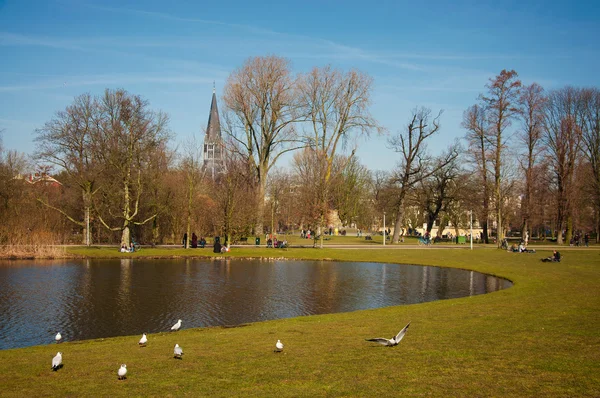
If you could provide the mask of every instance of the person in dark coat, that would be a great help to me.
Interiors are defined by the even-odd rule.
[[[198,241],[197,236],[194,232],[192,235],[192,239],[191,244],[192,244],[192,248],[197,248],[198,244]]]

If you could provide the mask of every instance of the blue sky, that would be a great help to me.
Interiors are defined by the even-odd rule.
[[[5,129],[2,140],[5,148],[32,153],[34,132],[82,93],[100,94],[106,88],[123,88],[148,100],[152,109],[161,109],[170,115],[175,146],[193,135],[200,137],[206,126],[214,81],[219,96],[229,74],[251,56],[276,55],[290,58],[295,72],[308,72],[312,67],[330,64],[344,70],[356,68],[374,77],[372,113],[391,135],[400,131],[407,122],[413,108],[424,105],[436,112],[443,109],[441,134],[428,145],[431,152],[438,153],[464,133],[460,126],[463,111],[475,102],[488,80],[504,69],[515,69],[525,84],[536,82],[549,90],[566,86],[600,86],[599,62],[600,2],[576,1],[380,1],[191,1],[0,0],[0,128]],[[399,158],[387,148],[386,135],[360,140],[358,154],[362,163],[371,169],[391,169]]]

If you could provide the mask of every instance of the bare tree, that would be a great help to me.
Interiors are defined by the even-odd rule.
[[[583,140],[583,147],[585,155],[590,164],[591,172],[593,197],[595,208],[595,217],[596,223],[595,227],[596,233],[596,242],[600,241],[600,90],[596,88],[582,90],[583,103],[581,109],[582,114]]]
[[[504,154],[509,138],[506,132],[512,121],[518,114],[518,99],[520,94],[521,82],[517,78],[517,72],[502,70],[500,74],[494,78],[490,80],[486,87],[488,91],[486,95],[481,95],[480,99],[484,105],[489,127],[487,138],[491,146],[492,155],[491,160],[494,172],[494,193],[495,211],[497,227],[497,245],[500,246],[504,236],[502,214],[503,199],[502,192],[502,182]]]
[[[404,203],[408,193],[422,180],[429,177],[440,168],[446,166],[458,155],[452,151],[448,153],[448,157],[434,165],[426,150],[426,140],[438,132],[441,126],[439,121],[442,111],[432,118],[430,108],[415,108],[406,129],[389,140],[390,147],[400,154],[401,158],[394,172],[393,181],[398,187],[397,195],[394,200],[397,211],[393,236],[393,243],[398,243],[400,234],[404,219]]]
[[[339,163],[346,166],[338,175],[332,185],[332,200],[333,208],[337,209],[340,220],[344,225],[354,224],[358,224],[358,220],[364,219],[363,215],[369,206],[364,204],[364,199],[369,197],[370,194],[369,189],[371,181],[370,174],[367,168],[359,162],[358,158],[355,156],[349,162],[341,156]]]
[[[192,220],[194,212],[194,203],[198,193],[199,184],[202,180],[202,164],[203,158],[202,145],[200,145],[195,137],[186,143],[184,151],[185,153],[180,165],[181,171],[184,173],[186,182],[186,196],[187,200],[186,207],[186,233],[188,238],[185,242],[185,249],[189,248],[192,234]]]
[[[491,155],[490,144],[486,138],[489,127],[484,109],[478,105],[472,105],[463,115],[463,120],[462,125],[467,131],[466,137],[468,145],[467,157],[471,159],[475,166],[476,171],[481,189],[474,193],[479,198],[481,205],[481,210],[478,215],[483,232],[482,238],[485,243],[489,243],[489,230],[488,221],[490,210],[491,187],[489,181],[489,159]]]
[[[315,151],[317,160],[322,164],[322,172],[319,176],[321,211],[319,227],[322,231],[325,226],[325,218],[327,213],[334,159],[339,150],[343,149],[352,134],[368,134],[372,131],[378,132],[382,130],[369,112],[372,78],[365,74],[355,70],[344,73],[328,66],[323,68],[315,68],[309,73],[301,77],[299,81],[299,87],[301,102],[307,116],[310,127],[306,138],[311,151]],[[340,166],[340,170],[344,170],[347,164],[352,158],[355,152],[355,147],[346,159],[346,164]],[[321,248],[323,244],[323,236],[321,232]]]
[[[224,91],[224,101],[228,112],[225,113],[225,131],[237,143],[236,147],[247,161],[248,165],[255,173],[258,183],[258,192],[257,232],[262,233],[263,227],[265,194],[268,173],[281,155],[300,146],[295,138],[294,122],[299,121],[297,93],[290,69],[290,62],[286,59],[274,56],[256,57],[248,59],[241,68],[237,69],[229,76]]]
[[[458,157],[453,157],[446,154],[439,157],[437,162],[444,162],[449,158],[453,160],[441,167],[436,167],[437,169],[429,178],[425,179],[420,182],[416,200],[424,210],[427,225],[426,232],[430,234],[434,223],[440,215],[446,212],[449,208],[457,199],[456,181],[461,170],[459,166]],[[450,152],[458,153],[459,151],[457,147],[449,148]]]
[[[254,193],[253,175],[249,175],[246,160],[237,154],[230,152],[226,152],[224,158],[225,171],[219,174],[215,180],[210,179],[208,184],[212,184],[211,191],[211,196],[214,200],[215,216],[214,224],[220,234],[224,236],[223,244],[233,242],[238,238],[242,236],[249,236],[251,221],[249,218],[253,216],[253,209],[255,208]]]
[[[531,227],[530,222],[532,207],[532,201],[534,186],[534,171],[537,164],[539,155],[542,150],[541,141],[543,131],[545,99],[544,91],[542,87],[535,83],[523,88],[519,100],[522,129],[519,136],[522,146],[525,150],[520,162],[520,164],[525,176],[524,183],[524,195],[521,204],[522,219],[521,236],[529,233]]]
[[[296,191],[298,202],[298,206],[301,210],[302,217],[299,219],[301,225],[315,231],[315,226],[320,225],[322,216],[328,217],[329,213],[323,207],[322,193],[324,189],[322,176],[325,174],[325,163],[319,153],[309,148],[308,148],[294,154],[293,162],[296,179],[298,186]]]
[[[99,221],[108,229],[114,231],[121,231],[121,244],[130,244],[130,230],[132,225],[142,225],[153,219],[158,213],[151,214],[143,220],[139,220],[141,200],[144,189],[143,173],[152,159],[153,152],[164,149],[170,136],[167,128],[168,118],[163,112],[154,112],[148,109],[148,103],[140,97],[132,95],[123,90],[106,90],[100,102],[102,116],[96,140],[95,155],[101,157],[107,168],[106,176],[112,190],[104,190],[106,210],[115,221],[121,224],[117,226],[109,226],[105,219],[106,215],[99,214]],[[117,195],[113,196],[114,191]]]
[[[554,91],[549,94],[545,110],[545,123],[546,129],[543,139],[547,149],[556,188],[557,202],[557,218],[556,222],[557,236],[557,243],[562,244],[564,240],[569,241],[573,233],[571,199],[572,201],[573,178],[577,160],[580,153],[582,136],[581,122],[579,108],[581,104],[580,98],[581,94],[580,90],[570,87]],[[566,236],[563,236],[563,230],[566,230]]]
[[[98,103],[88,94],[83,94],[75,99],[72,105],[68,106],[65,111],[57,112],[54,118],[36,131],[36,139],[37,145],[36,158],[44,162],[57,166],[60,170],[64,170],[81,192],[84,213],[82,218],[70,214],[63,208],[53,206],[41,200],[46,205],[58,211],[73,223],[82,227],[83,231],[83,244],[91,245],[90,222],[93,197],[98,190],[98,177],[103,170],[98,158],[94,152],[94,138],[97,134],[99,119],[99,112]]]

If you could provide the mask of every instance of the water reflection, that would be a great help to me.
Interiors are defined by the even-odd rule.
[[[288,261],[240,260],[206,261],[197,259],[175,260],[124,260],[39,261],[0,262],[0,349],[51,343],[56,332],[60,331],[65,341],[165,331],[178,319],[184,319],[184,327],[228,325],[313,314],[342,312],[482,294],[512,286],[508,281],[470,271],[444,268],[372,263],[343,263],[316,261]]]

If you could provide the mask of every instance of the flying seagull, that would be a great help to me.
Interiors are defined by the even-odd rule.
[[[390,339],[382,338],[378,338],[366,339],[366,341],[369,341],[376,342],[383,345],[391,347],[394,346],[398,345],[399,343],[403,338],[407,330],[410,325],[410,321],[398,334]]]
[[[171,331],[178,331],[180,329],[182,322],[181,318],[180,320],[179,318],[178,322],[171,327]]]
[[[62,339],[62,336],[60,332],[58,332],[55,337],[55,341],[56,343],[60,343]]]
[[[118,371],[118,379],[121,380],[126,379],[127,370],[126,365],[127,364],[122,364]]]
[[[181,359],[182,359],[183,351],[181,347],[177,344],[175,344],[174,351],[174,358]]]
[[[52,360],[52,370],[55,371],[62,367],[62,353],[60,352],[58,352],[54,358]]]
[[[146,333],[143,333],[143,334],[140,340],[139,341],[139,346],[141,347],[145,347],[148,341]]]
[[[283,351],[283,347],[284,347],[280,340],[277,340],[277,342],[275,346],[276,347],[274,351],[275,352],[281,352]]]

